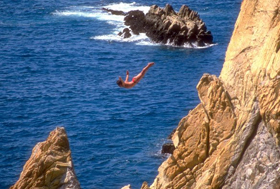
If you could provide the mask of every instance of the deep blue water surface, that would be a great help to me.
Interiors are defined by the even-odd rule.
[[[1,0],[0,5],[0,129],[0,188],[7,188],[16,182],[25,163],[29,159],[33,147],[39,142],[46,140],[50,132],[57,126],[65,127],[69,138],[76,174],[83,189],[117,189],[130,183],[134,189],[138,189],[144,180],[151,184],[157,173],[157,169],[166,157],[160,155],[161,146],[180,120],[184,116],[199,103],[196,86],[203,73],[219,75],[224,61],[225,52],[239,11],[241,1],[230,0],[146,1],[135,2],[127,0],[120,1],[100,0],[23,0],[19,1]],[[115,34],[122,29],[122,18],[102,12],[101,8],[105,6],[128,10],[135,6],[145,10],[154,3],[162,7],[169,2],[177,12],[182,4],[187,4],[190,8],[199,12],[207,27],[213,34],[216,45],[201,49],[179,48],[152,44],[145,36],[122,40]],[[156,63],[147,73],[143,80],[132,89],[126,90],[118,87],[115,82],[119,76],[125,77],[125,73],[128,69],[131,75],[137,74],[150,60]]]

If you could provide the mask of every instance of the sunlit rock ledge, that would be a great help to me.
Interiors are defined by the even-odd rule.
[[[62,127],[58,127],[53,131],[52,131],[46,141],[38,143],[33,149],[31,156],[24,166],[19,179],[10,189],[27,189],[31,188],[52,189],[80,189],[80,185],[76,177],[74,170],[69,143],[65,129]]]
[[[219,77],[207,74],[203,75],[197,86],[198,93],[201,103],[181,120],[172,138],[175,148],[173,154],[158,168],[158,174],[152,183],[143,183],[142,189],[216,189],[241,188],[276,189],[280,188],[280,154],[279,150],[280,138],[280,24],[280,0],[244,0],[227,51],[224,65]]]

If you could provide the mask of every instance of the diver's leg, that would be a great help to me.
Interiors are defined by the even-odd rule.
[[[148,63],[148,65],[142,69],[142,70],[138,75],[134,77],[136,81],[137,79],[138,83],[144,76],[150,67],[154,65],[154,62],[150,62],[152,63]]]

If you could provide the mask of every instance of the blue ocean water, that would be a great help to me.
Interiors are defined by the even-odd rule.
[[[0,5],[0,127],[0,188],[9,188],[18,179],[24,165],[29,158],[33,147],[39,142],[44,141],[52,130],[57,126],[65,126],[69,139],[76,173],[82,189],[117,189],[130,183],[133,188],[140,188],[144,180],[151,184],[157,173],[157,169],[166,157],[160,154],[161,146],[167,141],[167,137],[185,115],[199,103],[196,86],[203,73],[219,75],[224,61],[225,52],[240,8],[241,1],[225,0],[151,1],[78,0],[25,0],[19,1],[1,0]],[[123,40],[116,34],[123,29],[123,17],[111,15],[102,11],[101,7],[105,7],[127,11],[137,9],[147,11],[154,4],[164,7],[166,3],[171,4],[177,12],[183,3],[197,11],[214,37],[215,45],[207,48],[180,48],[169,45],[157,45],[149,41],[145,35],[135,36],[130,39]],[[118,87],[115,82],[119,76],[125,77],[125,73],[128,69],[131,75],[136,75],[147,63],[152,61],[156,63],[148,72],[138,85],[129,90]]]

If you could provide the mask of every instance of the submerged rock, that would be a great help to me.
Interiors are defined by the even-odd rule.
[[[10,189],[24,189],[39,188],[58,189],[56,188],[65,189],[80,189],[80,185],[76,177],[74,170],[69,143],[66,133],[65,129],[62,127],[58,127],[53,131],[52,131],[46,141],[38,143],[33,149],[31,156],[24,166],[19,179]]]

